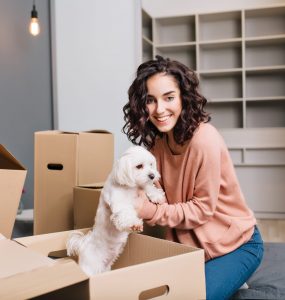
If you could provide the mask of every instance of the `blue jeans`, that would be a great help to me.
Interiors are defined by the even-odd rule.
[[[205,266],[206,284],[206,294],[208,300],[217,300],[228,299],[245,283],[258,267],[261,262],[263,255],[263,242],[261,236],[257,227],[255,226],[254,232],[250,240],[235,250],[225,255],[213,259],[206,262]]]

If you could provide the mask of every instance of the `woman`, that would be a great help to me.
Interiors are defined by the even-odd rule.
[[[126,123],[123,129],[132,143],[142,145],[150,149],[155,156],[161,177],[160,184],[166,193],[167,203],[159,205],[151,203],[144,194],[140,194],[141,204],[137,209],[139,215],[150,225],[158,224],[167,227],[166,238],[173,241],[197,247],[203,248],[205,252],[205,259],[206,289],[207,299],[229,299],[246,281],[256,269],[260,263],[263,255],[263,243],[253,213],[247,205],[240,188],[228,150],[221,136],[215,128],[209,124],[210,117],[204,110],[207,100],[198,91],[199,82],[194,72],[181,63],[157,56],[155,60],[148,61],[139,66],[136,77],[129,89],[129,101],[124,107],[124,118]]]

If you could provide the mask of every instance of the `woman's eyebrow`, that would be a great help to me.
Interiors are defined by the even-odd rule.
[[[162,96],[166,96],[170,94],[175,93],[175,91],[167,91],[169,92],[165,92]],[[151,97],[155,98],[156,97],[150,94],[147,94],[147,97]]]
[[[166,96],[170,94],[175,93],[175,91],[169,91],[165,93],[164,92],[163,96]]]

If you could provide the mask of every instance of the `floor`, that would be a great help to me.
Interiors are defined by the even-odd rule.
[[[258,219],[257,222],[264,241],[267,242],[281,242],[285,243],[285,220],[273,219]],[[33,233],[33,227],[32,223],[16,222],[18,221],[16,221],[13,232],[13,238],[24,236],[32,235]]]
[[[283,219],[258,219],[257,222],[264,241],[265,242],[285,242],[285,220]]]

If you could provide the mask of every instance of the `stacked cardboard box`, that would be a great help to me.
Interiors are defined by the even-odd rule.
[[[73,219],[73,187],[79,185],[105,181],[112,168],[114,156],[114,142],[113,135],[107,131],[98,131],[81,132],[77,133],[57,131],[44,131],[35,133],[35,170],[34,174],[35,180],[34,189],[34,233],[38,234],[69,230],[74,228]]]

